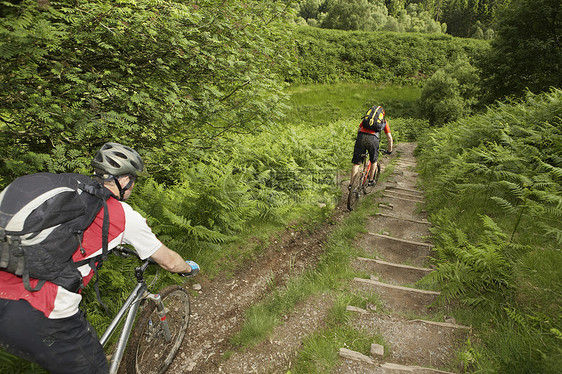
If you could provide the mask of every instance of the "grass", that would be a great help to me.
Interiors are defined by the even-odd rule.
[[[317,267],[306,272],[302,276],[291,278],[286,286],[279,290],[274,290],[266,300],[254,305],[247,310],[244,324],[240,332],[232,337],[231,342],[238,349],[242,350],[256,345],[270,334],[274,328],[281,324],[281,316],[289,312],[300,302],[316,294],[327,293],[334,296],[336,301],[330,312],[326,327],[316,331],[305,339],[303,348],[291,373],[324,373],[326,369],[335,365],[338,360],[338,349],[352,342],[348,348],[368,354],[372,342],[383,344],[381,338],[364,331],[358,331],[347,325],[348,313],[345,308],[348,304],[365,308],[367,303],[381,306],[380,302],[374,295],[362,297],[352,295],[347,288],[347,282],[360,274],[349,267],[351,259],[358,255],[353,243],[358,232],[364,232],[364,220],[371,213],[375,194],[363,198],[356,209],[347,216],[329,236],[325,251]],[[225,358],[233,353],[226,352]],[[384,172],[380,180],[385,178]]]
[[[465,347],[459,352],[459,360],[468,372],[489,373],[505,372],[522,373],[557,373],[562,355],[562,327],[559,323],[560,307],[560,268],[562,256],[554,241],[542,236],[533,235],[533,222],[523,221],[519,229],[524,232],[525,245],[540,244],[533,252],[511,253],[518,248],[507,248],[509,259],[517,258],[510,281],[517,282],[514,294],[490,296],[482,303],[469,305],[454,305],[449,311],[460,323],[473,326],[476,337],[465,343]],[[247,319],[261,328],[249,328],[244,336],[236,337],[235,341],[240,347],[251,346],[267,335],[280,321],[279,316],[291,308],[299,301],[318,292],[331,292],[341,300],[347,297],[341,283],[354,275],[352,271],[341,272],[341,262],[348,264],[351,252],[356,251],[350,244],[356,233],[364,230],[363,220],[369,213],[364,205],[371,196],[362,200],[358,209],[349,215],[333,234],[327,247],[325,256],[317,269],[288,287],[293,289],[279,292],[248,312]],[[362,113],[375,99],[386,106],[391,123],[397,124],[423,126],[423,122],[404,118],[392,119],[393,114],[415,117],[415,89],[407,87],[402,91],[382,86],[340,84],[331,86],[317,85],[290,88],[291,102],[296,108],[287,118],[287,123],[314,126],[339,119],[358,122],[357,113]],[[344,337],[350,341],[357,341],[356,351],[365,352],[367,346],[364,342],[377,338],[353,329],[346,325],[346,312],[336,303],[332,311],[334,317],[326,327],[311,334],[306,340],[291,373],[304,373],[327,372],[337,361],[337,349],[343,346]],[[483,203],[476,196],[458,196],[469,203],[461,214],[447,215],[446,211],[441,212],[442,223],[453,222],[456,230],[464,230],[470,240],[481,235],[481,224],[468,213],[477,210],[475,206]],[[438,206],[428,205],[429,214],[433,214],[437,208],[448,207],[459,202],[452,200]],[[406,99],[404,104],[392,106],[397,92]],[[496,221],[509,228],[511,217],[498,218],[496,213]],[[426,189],[429,200],[445,191]],[[448,142],[443,140],[443,153],[447,153]],[[440,152],[430,155],[439,161]],[[441,314],[428,317],[442,320]],[[407,134],[415,134],[417,129],[409,129]],[[433,169],[426,178],[432,178]]]
[[[255,345],[270,333],[278,324],[281,316],[291,310],[297,303],[314,294],[339,288],[342,282],[353,277],[354,273],[349,268],[348,264],[354,251],[351,247],[351,242],[362,225],[360,221],[352,218],[339,228],[329,237],[327,249],[316,269],[309,270],[299,277],[292,277],[284,288],[280,290],[276,290],[264,301],[251,307],[246,313],[245,322],[242,330],[231,338],[231,343],[237,347],[244,348]]]
[[[292,374],[296,374],[300,373],[307,374],[316,373],[321,374],[329,372],[339,361],[338,351],[342,347],[369,355],[371,344],[375,343],[385,346],[386,344],[382,336],[369,331],[363,331],[355,329],[347,323],[349,318],[349,312],[345,310],[348,305],[356,305],[359,301],[356,297],[348,295],[340,295],[335,304],[331,310],[325,327],[314,332],[303,341],[303,346],[300,351],[290,372]]]
[[[399,86],[379,85],[364,83],[339,83],[337,84],[317,84],[302,86],[292,86],[287,91],[290,95],[289,105],[293,108],[284,121],[285,125],[297,124],[303,124],[311,126],[316,126],[338,120],[358,121],[370,107],[376,104],[383,106],[389,118],[408,117],[417,117],[416,102],[420,95],[420,88],[411,86]]]
[[[252,346],[268,335],[280,322],[280,316],[289,311],[299,302],[319,292],[334,292],[338,300],[331,312],[330,323],[325,329],[315,332],[307,341],[296,365],[306,371],[307,365],[317,365],[312,362],[324,362],[320,367],[332,366],[337,358],[337,350],[344,342],[351,341],[355,342],[350,348],[366,353],[374,337],[367,333],[355,331],[344,323],[347,319],[345,305],[348,301],[364,307],[367,302],[379,303],[374,297],[358,300],[351,299],[342,288],[342,282],[356,275],[348,266],[351,257],[357,255],[351,244],[357,233],[364,230],[363,222],[369,211],[367,207],[372,196],[360,200],[360,205],[330,237],[327,251],[317,268],[291,280],[284,289],[274,291],[269,298],[249,309],[246,314],[246,324],[240,333],[233,337],[232,343],[241,348]],[[302,131],[307,126],[316,126],[337,121],[343,125],[351,121],[355,125],[370,106],[377,104],[384,105],[390,121],[403,117],[416,117],[415,104],[420,92],[418,87],[397,87],[384,85],[341,83],[342,84],[298,86],[289,88],[291,110],[281,125],[294,127],[296,131]],[[289,226],[301,230],[311,229],[320,222],[330,220],[333,206],[325,207],[298,205],[285,220],[272,224],[268,222],[259,222],[250,227],[233,242],[219,245],[213,250],[208,250],[199,262],[211,279],[219,274],[233,275],[236,267],[252,259]],[[44,372],[38,367],[0,351],[0,370],[19,367],[17,372],[38,373]],[[349,148],[341,151],[351,154],[353,145],[350,140]],[[395,141],[400,139],[395,134]],[[228,351],[225,356],[232,354]]]

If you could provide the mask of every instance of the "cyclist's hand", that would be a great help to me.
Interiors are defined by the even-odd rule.
[[[200,268],[198,264],[193,261],[189,261],[189,260],[185,262],[191,267],[191,271],[187,273],[180,273],[180,275],[186,277],[190,276],[194,276],[199,272]]]

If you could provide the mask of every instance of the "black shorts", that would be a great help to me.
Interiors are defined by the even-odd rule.
[[[38,364],[53,374],[105,374],[109,372],[107,360],[95,332],[85,318],[81,311],[71,317],[58,319],[49,319],[41,312],[35,309],[26,300],[12,300],[0,299],[0,347],[13,354]]]
[[[353,164],[361,164],[362,160],[361,155],[367,151],[369,155],[369,158],[372,164],[378,160],[379,146],[379,138],[372,134],[368,134],[359,132],[357,136],[354,148],[353,156],[352,161]]]

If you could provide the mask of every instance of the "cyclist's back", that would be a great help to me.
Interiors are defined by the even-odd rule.
[[[354,148],[352,160],[352,169],[350,181],[350,188],[353,183],[355,177],[362,160],[362,155],[368,151],[370,163],[375,164],[378,159],[380,135],[383,130],[387,138],[387,149],[389,153],[392,152],[393,145],[393,141],[388,122],[385,116],[385,112],[383,108],[379,106],[375,106],[369,111],[373,111],[370,116],[371,122],[379,122],[376,126],[369,128],[366,125],[365,117],[363,117],[359,127]],[[374,168],[372,168],[369,177],[369,184],[373,181]]]

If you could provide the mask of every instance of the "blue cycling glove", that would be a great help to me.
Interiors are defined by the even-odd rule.
[[[200,268],[198,264],[193,261],[187,260],[186,263],[191,267],[191,271],[187,273],[183,273],[180,275],[185,276],[195,276],[200,270]]]

